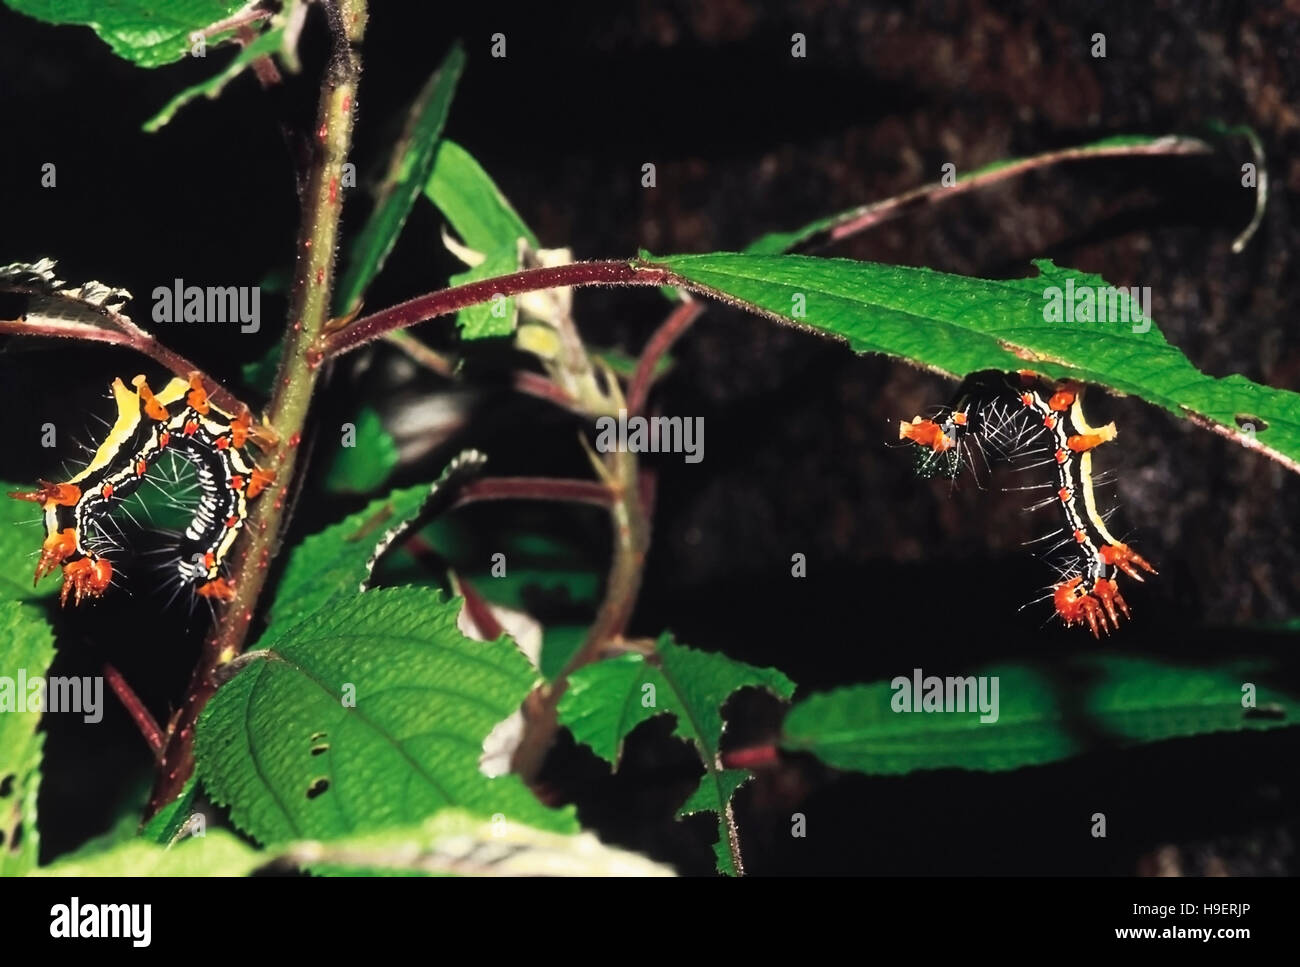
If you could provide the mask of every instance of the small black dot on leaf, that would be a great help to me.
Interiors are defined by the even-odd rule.
[[[12,793],[16,776],[12,772],[0,779],[0,798],[6,798]]]
[[[326,737],[327,733],[323,731],[318,731],[311,734],[310,741],[314,742],[318,742]]]
[[[315,799],[329,788],[329,779],[322,777],[314,780],[307,790],[306,794],[308,799]]]
[[[311,755],[315,756],[320,755],[328,751],[330,747],[329,744],[325,743],[316,746],[311,749]]]

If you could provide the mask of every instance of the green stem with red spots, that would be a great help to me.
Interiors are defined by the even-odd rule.
[[[245,525],[246,535],[232,565],[234,597],[224,608],[216,627],[206,640],[182,704],[170,722],[147,815],[151,816],[179,795],[194,770],[194,727],[204,706],[216,689],[215,672],[243,651],[272,558],[278,550],[289,490],[294,478],[299,445],[323,358],[318,346],[329,319],[340,217],[343,170],[350,147],[361,64],[359,51],[367,20],[367,0],[330,0],[325,4],[334,48],[320,94],[314,156],[304,198],[288,327],[267,419],[278,440],[266,453],[265,465],[277,479],[255,502]]]

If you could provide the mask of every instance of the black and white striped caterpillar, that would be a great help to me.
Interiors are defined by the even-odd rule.
[[[1029,509],[1053,507],[1061,520],[1062,538],[1048,553],[1060,576],[1051,593],[1055,609],[1066,625],[1086,624],[1095,636],[1119,627],[1120,618],[1131,614],[1115,580],[1120,572],[1141,582],[1141,572],[1158,573],[1144,558],[1110,532],[1096,501],[1091,450],[1116,438],[1114,423],[1095,428],[1086,421],[1081,404],[1082,387],[1064,383],[1042,392],[1031,377],[1016,388],[1001,373],[991,378],[983,374],[965,381],[955,404],[937,420],[918,418],[900,424],[899,436],[917,446],[917,471],[921,476],[957,478],[963,466],[974,464],[978,452],[986,463],[1011,462],[1026,470],[1051,466],[1051,480],[1040,485],[1053,493]]]

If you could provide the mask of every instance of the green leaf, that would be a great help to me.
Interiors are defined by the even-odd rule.
[[[562,834],[498,818],[489,820],[457,809],[446,809],[419,826],[325,842],[296,844],[285,851],[285,859],[317,871],[326,870],[374,873],[416,872],[434,874],[513,876],[672,876],[672,869],[629,852],[604,845],[590,833]]]
[[[141,67],[152,68],[178,61],[187,55],[191,47],[190,34],[222,20],[245,5],[245,0],[79,0],[3,0],[12,9],[51,24],[89,26],[110,46],[115,54]]]
[[[1054,677],[1042,669],[1020,665],[989,668],[986,706],[992,706],[992,679],[998,679],[997,721],[981,722],[980,711],[940,712],[894,711],[895,696],[913,695],[912,675],[812,696],[796,705],[786,717],[781,744],[787,749],[810,752],[833,767],[875,774],[899,774],[921,769],[1007,770],[1055,761],[1088,751],[1088,735],[1100,735],[1120,746],[1212,732],[1273,728],[1293,722],[1297,707],[1294,699],[1260,687],[1255,701],[1262,714],[1243,709],[1243,684],[1259,685],[1268,670],[1259,666],[1240,665],[1197,668],[1132,657],[1094,656],[1058,668]],[[1080,695],[1063,695],[1058,682],[1080,688]],[[969,694],[963,684],[953,691]]]
[[[438,147],[433,168],[424,190],[425,195],[443,214],[468,247],[484,254],[501,250],[517,251],[517,239],[524,238],[534,250],[540,247],[538,239],[476,160],[461,146],[449,140],[443,140]]]
[[[1152,322],[1050,322],[1044,319],[1048,293],[1107,289],[1102,277],[1056,266],[1049,260],[1037,260],[1038,276],[1011,280],[982,280],[915,268],[793,255],[783,256],[716,253],[653,260],[728,302],[845,340],[855,352],[888,353],[957,379],[980,370],[1030,370],[1052,380],[1071,379],[1100,385],[1142,398],[1181,417],[1196,420],[1250,448],[1262,450],[1300,473],[1300,394],[1259,385],[1240,375],[1217,378],[1199,372]],[[1127,296],[1119,300],[1116,309],[1127,309]]]
[[[507,336],[514,332],[518,316],[515,297],[494,296],[491,300],[461,309],[457,315],[457,324],[460,329],[462,338],[468,340]],[[454,286],[515,272],[519,267],[519,258],[516,248],[494,250],[485,257],[484,261],[462,273],[451,275],[449,282]]]
[[[40,875],[66,877],[105,876],[243,876],[266,864],[269,858],[224,829],[211,829],[204,836],[187,838],[169,847],[142,839],[132,840],[94,854],[67,858],[35,871]]]
[[[675,643],[667,633],[656,642],[654,655],[629,654],[589,664],[570,675],[568,689],[558,705],[559,717],[576,738],[612,764],[618,765],[624,739],[635,726],[659,714],[669,713],[675,716],[674,734],[694,744],[706,768],[700,787],[688,799],[683,812],[714,811],[719,815],[720,833],[716,851],[719,872],[738,873],[728,841],[725,817],[732,793],[744,778],[719,766],[719,745],[723,729],[722,706],[736,690],[750,686],[764,688],[788,700],[795,685],[779,671],[738,662],[719,654],[702,652]]]
[[[33,492],[35,486],[0,482],[0,602],[33,600],[50,596],[60,588],[60,581],[48,579],[34,586],[33,577],[37,558],[45,535],[42,510],[37,503],[12,499],[7,495],[12,492]]]
[[[378,488],[389,476],[399,461],[398,445],[385,428],[378,412],[371,407],[363,407],[353,424],[354,446],[341,445],[325,477],[325,489],[330,492],[368,493]]]
[[[439,68],[429,79],[410,110],[404,132],[394,147],[388,171],[378,193],[373,212],[351,246],[347,269],[339,284],[336,307],[341,315],[353,309],[393,248],[418,195],[428,181],[438,144],[465,61],[464,49],[456,42]]]
[[[543,627],[543,643],[539,669],[545,679],[552,681],[561,673],[569,661],[585,641],[589,628],[585,625],[556,625]]]
[[[1002,160],[962,174],[949,185],[937,182],[922,186],[893,197],[819,219],[793,231],[768,233],[746,247],[747,254],[781,254],[806,243],[820,241],[828,244],[835,240],[835,229],[850,229],[851,224],[869,217],[882,219],[886,212],[896,213],[907,205],[928,197],[934,199],[952,197],[964,189],[973,189],[1056,163],[1102,157],[1166,154],[1206,153],[1210,147],[1197,139],[1172,136],[1144,136],[1118,135],[1076,147],[1061,149],[1024,157]]]
[[[361,511],[319,533],[306,538],[291,554],[271,605],[269,626],[262,639],[268,641],[320,609],[331,599],[352,597],[360,593],[362,583],[368,579],[377,546],[383,543],[385,547],[410,524],[430,499],[455,476],[471,472],[482,465],[484,458],[475,451],[465,451],[452,461],[433,486],[420,485],[395,491],[387,497],[374,501]]]
[[[39,834],[36,819],[44,734],[37,732],[41,717],[38,691],[35,695],[29,687],[35,678],[43,680],[54,657],[53,638],[49,625],[36,607],[18,601],[0,602],[0,641],[4,642],[3,661],[0,668],[0,751],[0,874],[22,873],[36,865],[39,849]],[[34,711],[29,698],[38,698]]]
[[[143,131],[154,133],[170,122],[177,112],[192,100],[203,97],[213,100],[219,97],[226,85],[240,74],[256,59],[278,52],[284,46],[285,30],[282,26],[266,31],[241,50],[225,69],[208,80],[184,89],[176,95],[153,117],[143,124]]]
[[[376,589],[335,603],[274,640],[267,651],[250,654],[235,677],[219,688],[203,713],[196,733],[196,758],[201,781],[216,802],[229,805],[232,821],[265,844],[305,837],[326,838],[411,824],[451,805],[563,832],[576,828],[571,811],[550,811],[513,775],[490,780],[477,769],[484,737],[521,706],[537,677],[526,658],[504,637],[494,642],[469,641],[456,628],[460,604],[429,588]]]
[[[140,831],[140,837],[150,842],[163,845],[169,844],[191,816],[198,785],[197,777],[192,775],[182,789],[181,793],[171,802],[163,806],[145,825]]]

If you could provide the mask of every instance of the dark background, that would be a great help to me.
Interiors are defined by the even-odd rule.
[[[362,175],[381,167],[402,110],[457,36],[471,55],[446,132],[476,155],[547,246],[570,245],[579,259],[740,248],[756,236],[936,180],[945,161],[959,169],[1120,133],[1204,133],[1207,121],[1252,124],[1264,142],[1273,190],[1263,227],[1242,255],[1229,252],[1255,201],[1238,183],[1246,144],[1230,140],[1215,158],[1097,161],[1052,169],[915,212],[826,253],[992,277],[1025,276],[1036,256],[1101,274],[1114,285],[1150,285],[1160,327],[1203,370],[1300,390],[1296,206],[1300,198],[1300,5],[1281,3],[710,3],[420,4],[375,0],[368,37],[355,157]],[[1016,495],[915,480],[908,454],[890,448],[897,421],[948,399],[951,383],[735,312],[712,306],[676,349],[678,364],[656,395],[666,413],[705,417],[705,462],[658,458],[660,499],[644,592],[631,629],[781,668],[807,692],[932,667],[956,675],[999,660],[1057,661],[1098,647],[1087,634],[1058,628],[1045,604],[1018,611],[1051,577],[1020,543],[1043,530]],[[283,132],[310,129],[324,38],[315,18],[305,35],[305,72],[271,94],[242,77],[218,101],[193,104],[157,136],[138,129],[173,92],[214,72],[230,52],[148,73],[116,59],[87,29],[46,27],[3,10],[0,14],[0,263],[58,257],[61,279],[98,279],[133,290],[142,322],[155,284],[253,285],[291,265],[296,218],[293,167]],[[751,873],[972,873],[1295,872],[1300,793],[1291,731],[1175,741],[1124,753],[1103,749],[1064,764],[994,776],[949,771],[886,779],[839,775],[801,758],[763,772],[736,800]],[[1118,421],[1120,440],[1097,459],[1116,474],[1117,530],[1160,568],[1160,577],[1126,592],[1135,617],[1106,648],[1191,662],[1260,656],[1277,661],[1276,685],[1297,684],[1292,637],[1265,627],[1297,615],[1296,528],[1300,483],[1274,464],[1140,402],[1092,393],[1092,422]],[[708,873],[711,816],[671,821],[699,768],[662,719],[635,732],[617,776],[569,741],[557,747],[545,779],[607,838]],[[121,350],[0,343],[0,408],[9,423],[0,478],[21,481],[59,472],[37,441],[47,419],[90,441],[109,380],[142,368]],[[118,596],[61,621],[59,672],[91,674],[110,656],[161,718],[181,694],[204,620],[144,593]],[[47,858],[102,829],[148,768],[148,753],[110,697],[107,727],[53,722],[41,804]],[[488,350],[469,364],[468,426],[400,478],[429,479],[454,448],[471,443],[489,452],[495,473],[584,473],[570,420],[501,388],[501,360]],[[438,214],[421,202],[367,303],[372,309],[441,286],[457,265],[441,250]],[[239,387],[239,368],[279,339],[284,301],[264,293],[262,333],[180,326],[163,333],[173,347]],[[667,309],[653,292],[578,292],[577,319],[591,344],[637,351]],[[317,417],[326,426],[364,395],[393,416],[445,383],[403,383],[383,352],[336,371]],[[765,741],[781,720],[775,701],[744,693],[731,705],[731,744]],[[308,534],[360,504],[313,488],[309,476],[294,532]],[[609,537],[592,517],[564,516],[594,560],[600,561]],[[1108,814],[1107,840],[1087,835],[1092,812]],[[808,815],[808,839],[789,837],[791,812]],[[43,162],[58,164],[58,189],[39,188]],[[344,218],[354,230],[367,210],[359,191]],[[793,552],[808,555],[808,578],[788,576]],[[446,342],[449,321],[423,326],[421,337]],[[790,57],[792,32],[807,34],[807,59]],[[641,164],[657,164],[658,187],[640,188]],[[487,55],[496,31],[507,35],[506,59]],[[1092,33],[1106,33],[1107,58],[1090,57]]]

